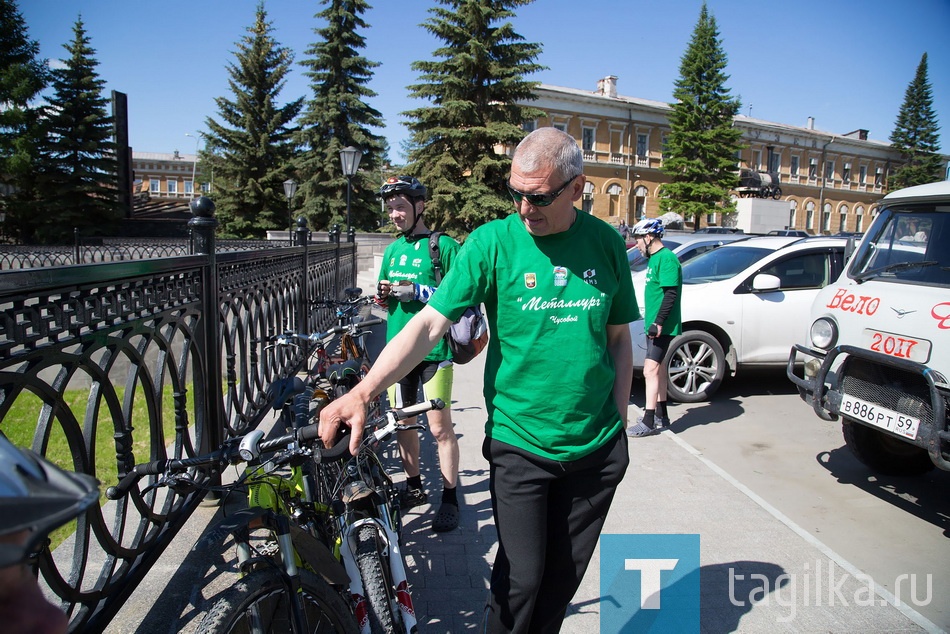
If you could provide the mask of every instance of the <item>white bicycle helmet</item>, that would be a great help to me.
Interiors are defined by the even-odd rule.
[[[642,219],[634,226],[631,233],[634,235],[654,235],[662,239],[664,232],[663,222],[658,218]]]
[[[98,483],[96,479],[86,474],[67,472],[29,450],[17,448],[0,432],[0,537],[26,530],[33,531],[25,544],[0,543],[0,567],[10,566],[24,561],[46,537],[48,533],[78,516],[98,500]]]

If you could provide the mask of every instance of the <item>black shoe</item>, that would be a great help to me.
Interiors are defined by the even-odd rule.
[[[410,509],[414,507],[423,505],[427,503],[427,495],[422,489],[400,489],[399,492],[400,503],[401,509],[406,510]]]
[[[458,527],[459,523],[459,509],[458,505],[449,503],[443,503],[438,510],[432,524],[432,530],[435,532],[446,532],[451,531]]]

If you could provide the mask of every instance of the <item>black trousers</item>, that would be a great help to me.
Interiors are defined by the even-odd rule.
[[[622,430],[615,438],[588,456],[572,462],[560,462],[543,458],[507,444],[486,438],[482,452],[490,464],[490,491],[499,545],[491,576],[490,593],[485,618],[485,632],[554,633],[559,631],[567,609],[585,573],[615,492],[629,462],[626,438]]]

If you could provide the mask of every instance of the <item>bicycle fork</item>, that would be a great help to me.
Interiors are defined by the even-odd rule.
[[[346,515],[339,517],[340,529],[342,537],[341,556],[347,573],[350,579],[350,590],[354,603],[354,611],[362,634],[368,634],[370,630],[366,594],[356,559],[357,537],[361,528],[367,525],[372,525],[385,548],[384,558],[388,566],[390,579],[405,633],[410,634],[416,630],[417,622],[408,584],[407,576],[397,534],[391,527],[388,510],[385,505],[381,504],[376,507],[382,517],[368,517],[349,523]]]

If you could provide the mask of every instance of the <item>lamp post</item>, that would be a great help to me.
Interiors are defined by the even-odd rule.
[[[346,216],[347,235],[349,237],[351,229],[351,222],[350,207],[351,201],[352,179],[356,173],[363,154],[362,151],[352,146],[348,146],[340,151],[340,155],[342,170],[344,175],[347,179],[347,193]]]
[[[196,198],[197,191],[196,186],[196,168],[198,157],[199,140],[196,136],[186,132],[184,136],[193,138],[195,142],[195,154],[193,163],[192,180],[192,199]]]
[[[292,243],[293,237],[293,220],[292,201],[297,189],[297,184],[293,179],[289,179],[283,182],[284,193],[288,201],[288,212],[290,221],[288,238]]]

